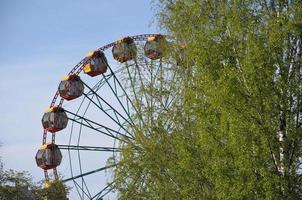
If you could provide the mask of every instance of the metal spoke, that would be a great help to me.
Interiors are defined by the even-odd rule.
[[[91,194],[89,190],[85,180],[84,177],[81,177],[82,181],[82,187],[83,185],[84,184],[89,196],[90,196],[91,199]],[[81,168],[81,172],[82,174],[82,170]]]
[[[84,198],[82,198],[80,191],[81,189],[82,192],[82,190],[76,181],[74,179],[73,182],[77,191],[78,194],[82,200],[84,200]],[[79,191],[79,187],[80,189]]]
[[[132,107],[138,115],[142,121],[143,124],[143,120],[142,117],[141,112],[137,110],[137,108],[133,102],[132,101],[128,94],[126,92],[124,88],[120,82],[117,78],[112,69],[109,67],[110,70],[114,78],[118,84],[119,86],[123,91],[123,92],[125,95],[127,99],[127,102],[130,102],[132,106]],[[110,84],[107,85],[109,85],[111,90],[116,94]],[[129,68],[128,70],[129,65],[128,67],[127,62],[126,63],[126,68],[128,72]],[[129,77],[132,81],[131,76],[129,76]],[[117,99],[120,101],[118,98]],[[134,90],[133,92],[135,92]]]
[[[80,186],[75,180],[74,182],[77,188],[78,187],[82,192],[82,199],[84,199],[84,193],[86,197],[87,196],[90,200],[91,198],[91,197],[90,193],[87,194],[84,189],[83,186],[81,188]]]
[[[71,153],[69,149],[68,151],[69,163],[71,174],[72,177],[73,175],[73,169],[71,157]],[[71,127],[71,131],[69,139],[69,146],[71,143],[71,141],[73,133],[74,123],[72,123]],[[75,180],[73,180],[73,182],[77,191],[78,195],[81,197],[81,194],[78,188],[77,184]],[[79,111],[83,104],[85,99],[83,99],[80,104],[79,108],[77,109],[76,113],[77,115]],[[79,157],[80,171],[82,174],[81,168],[82,170],[81,166],[80,157]],[[80,126],[80,131],[79,136],[81,133],[81,128]],[[88,106],[85,111],[85,114],[86,112],[88,108]],[[76,117],[75,115],[74,118]],[[84,198],[80,198],[83,199],[84,199]],[[79,154],[77,155],[79,156]]]
[[[113,164],[113,165],[106,166],[98,169],[87,172],[76,176],[73,176],[73,177],[62,180],[62,182],[66,182],[80,178],[86,176],[102,171],[106,170],[107,169],[113,168],[113,167],[117,166],[117,164]]]
[[[95,151],[112,152],[120,152],[121,150],[121,148],[107,147],[101,147],[89,146],[85,146],[69,145],[57,145],[59,149],[66,150],[78,150],[91,151]]]
[[[103,200],[103,197],[113,190],[115,188],[110,188],[109,190],[100,197],[96,200]]]
[[[105,76],[97,83],[92,87],[92,90],[96,92],[99,90],[105,85],[107,79],[108,81],[112,76],[113,75],[108,75],[106,76]],[[88,95],[92,94],[92,91],[90,91],[87,93]]]
[[[149,120],[151,123],[152,125],[153,123],[153,117],[154,107],[153,100],[154,102],[153,87],[150,91],[151,95],[150,93],[150,103],[151,109],[148,116]],[[151,86],[154,86],[154,81],[156,80],[157,72],[160,70],[157,70],[156,74],[155,72],[155,76],[153,76],[153,60],[151,60],[151,62],[150,66],[148,66],[148,62],[147,61],[145,57],[144,62],[145,60],[145,65],[146,65],[149,70],[150,68],[150,74],[151,78],[150,83]]]
[[[88,96],[89,95],[83,94],[87,97],[86,98],[90,100],[90,102],[91,102],[101,110],[113,121],[118,125],[126,132],[131,136],[132,139],[133,137],[133,135],[122,125],[117,116],[117,112],[118,113],[116,110],[112,110],[113,109],[112,108],[108,109],[104,109],[102,106],[101,101],[100,103],[99,97],[96,97],[98,101],[98,103],[96,103],[93,99]],[[115,115],[117,119],[116,120],[107,112],[110,110],[114,111],[113,112]],[[120,113],[119,115],[121,116]],[[127,120],[126,122],[128,122]]]
[[[103,74],[103,76],[101,80],[93,87],[92,88],[93,91],[97,92],[106,82],[107,79],[107,81],[110,80],[112,78],[113,74],[109,74],[107,75]],[[122,72],[124,70],[121,66],[121,68],[116,70],[117,71],[114,71],[115,74],[118,73]]]
[[[78,158],[79,167],[81,175],[83,173],[82,168],[81,157],[79,149],[77,152]],[[84,184],[87,191],[91,198],[91,195],[84,178],[82,176],[81,180],[82,184],[82,188],[84,188]],[[77,145],[79,145],[82,132],[82,127],[83,127],[81,124],[78,137]],[[91,103],[92,102],[89,102],[83,114],[83,116],[85,116]],[[81,101],[81,105],[78,109],[76,114],[78,114],[79,111],[85,99],[83,99],[82,103]],[[84,196],[84,192],[82,192],[82,196]],[[69,154],[70,156],[70,150],[68,150]],[[77,116],[74,116],[74,120],[76,117]],[[80,121],[83,122],[83,119]],[[70,146],[70,141],[69,144]],[[83,198],[84,200],[84,197]]]
[[[129,122],[127,118],[126,118],[115,109],[105,100],[100,96],[91,88],[84,82],[82,80],[82,82],[85,86],[86,87],[99,99],[103,102],[114,111],[114,113],[120,116],[121,117],[131,125],[134,125],[133,122]],[[129,119],[131,119],[130,114],[129,117],[128,115]]]
[[[105,191],[114,184],[115,181],[114,181],[110,183],[99,192],[91,198],[92,200],[96,198],[97,199],[102,199],[102,197],[103,197],[111,191],[112,190],[109,190],[102,195],[103,192]],[[101,195],[103,196],[100,196]]]
[[[126,63],[128,76],[130,81],[130,83],[132,90],[135,100],[136,103],[141,102],[143,101],[141,100],[139,100],[137,95],[135,91],[136,91],[136,88],[134,86],[135,84],[133,78],[132,80],[131,72],[130,72],[128,63]],[[139,110],[138,112],[137,110],[137,113],[141,120],[140,122],[142,123],[144,122],[141,110],[141,105],[137,106]],[[133,105],[133,107],[137,108],[136,107],[136,106]]]
[[[114,89],[108,81],[107,79],[106,83],[107,81],[107,84],[115,96],[121,106],[131,121],[133,126],[134,126],[135,129],[135,125],[130,114],[129,105],[129,100],[130,102],[134,107],[134,104],[133,103],[125,92],[126,91],[122,88],[123,91],[125,96],[127,97],[126,100],[127,106],[127,110],[121,101],[118,94],[117,89],[117,84],[116,86],[117,81],[119,84],[119,82],[116,77],[114,73],[111,69],[110,67],[110,69],[112,74],[114,78],[113,81],[114,79]],[[135,106],[134,109],[136,109]]]
[[[150,107],[149,101],[146,93],[146,90],[144,82],[142,76],[140,69],[140,67],[139,67],[136,59],[134,60],[135,64],[135,70],[137,70],[138,75],[140,83],[140,85],[142,88],[142,92],[145,97],[146,102],[148,107]]]
[[[72,118],[68,118],[68,119],[73,121],[84,126],[92,129],[96,131],[106,135],[115,139],[121,140],[127,143],[130,141],[124,141],[124,140],[120,138],[115,136],[113,133],[117,134],[118,135],[122,136],[127,139],[134,139],[124,134],[114,130],[110,128],[93,121],[78,115],[67,110],[65,110],[65,112],[75,116],[87,123],[80,122]],[[104,129],[108,132],[105,132],[99,129]],[[98,128],[93,126],[94,125],[98,126]]]
[[[168,102],[170,98],[171,94],[170,92],[166,98],[164,105],[164,109],[168,110],[167,109],[171,106],[170,105],[174,100],[175,99],[176,99],[178,95],[176,94],[174,94],[174,98],[173,96],[169,103]],[[173,81],[176,75],[176,73],[174,73],[172,79]]]
[[[118,125],[131,136],[132,139],[133,137],[133,135],[122,125],[121,124],[119,120],[118,119],[116,120],[106,111],[110,111],[109,110],[105,110],[100,104],[101,104],[98,98],[97,99],[99,103],[99,104],[94,101],[93,99],[88,96],[89,95],[84,94],[86,97],[87,98],[96,106],[101,110],[113,121]],[[115,113],[117,112],[113,111],[114,114],[117,114]]]

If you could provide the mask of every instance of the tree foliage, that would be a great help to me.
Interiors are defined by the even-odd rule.
[[[60,180],[54,180],[44,183],[44,184],[42,188],[39,192],[39,198],[43,199],[44,200],[67,200],[67,196],[70,188],[69,188]]]
[[[24,171],[20,172],[11,169],[7,170],[4,169],[3,164],[0,159],[0,199],[3,200],[66,200],[69,189],[65,184],[58,180],[51,181],[46,183],[42,186],[42,182],[38,183],[33,182],[33,178],[29,173]]]
[[[172,130],[163,125],[157,116],[147,126],[152,128],[152,134],[147,137],[143,129],[136,133],[136,144],[140,149],[127,145],[122,153],[121,167],[117,169],[116,178],[122,199],[302,199],[302,174],[301,170],[302,146],[302,57],[301,53],[302,41],[302,1],[292,1],[262,0],[258,1],[244,0],[227,1],[191,0],[160,0],[157,5],[159,19],[162,27],[173,37],[176,44],[171,51],[182,51],[189,62],[176,62],[173,72],[180,81],[169,83],[177,86],[178,90],[169,90],[172,94],[177,91],[179,101],[164,112],[159,112],[158,116],[171,120],[174,125]]]
[[[6,200],[12,200],[16,199],[21,200],[26,200],[35,199],[35,194],[34,194],[37,189],[37,186],[35,186],[30,175],[28,173],[24,172],[17,172],[13,170],[5,170],[4,172],[3,166],[1,166],[0,173],[0,195],[1,199]]]

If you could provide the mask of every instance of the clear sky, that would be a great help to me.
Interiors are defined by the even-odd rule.
[[[36,167],[34,157],[37,150],[42,141],[42,131],[41,118],[44,111],[49,105],[61,78],[76,64],[80,61],[87,52],[114,41],[122,36],[158,32],[155,18],[152,9],[151,1],[135,0],[53,0],[0,0],[0,7],[0,100],[1,106],[0,111],[1,115],[0,126],[0,140],[2,144],[0,155],[5,164],[5,168],[28,171],[38,180],[43,178],[42,170]]]

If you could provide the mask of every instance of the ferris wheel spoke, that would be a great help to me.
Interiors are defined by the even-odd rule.
[[[169,102],[169,98],[168,100],[169,97],[167,98],[164,105],[164,109],[167,110],[168,110],[171,105],[172,104],[173,104],[175,99],[177,99],[177,98],[176,94]]]
[[[149,117],[150,117],[151,124],[153,123],[154,105],[155,107],[154,102],[155,104],[154,99],[153,88],[151,88],[152,87],[155,85],[155,82],[158,75],[159,69],[158,67],[154,75],[153,70],[154,63],[153,65],[153,60],[151,60],[150,65],[148,62],[146,58],[144,58],[144,63],[147,67],[147,69],[149,69],[150,76],[150,92],[149,97],[150,95],[150,101],[151,109]]]
[[[118,79],[113,71],[109,65],[109,68],[112,74],[114,79],[119,86],[119,88],[124,92],[122,93],[126,96],[127,102],[128,103],[129,101],[131,105],[133,109],[134,109],[138,116],[141,120],[142,124],[143,122],[143,120],[140,108],[140,106],[135,106],[134,102],[132,100],[129,96],[127,92],[126,92],[124,87],[123,87],[121,83]],[[134,95],[136,102],[139,102],[136,95],[134,87],[133,89]],[[109,83],[108,84],[113,93],[117,94]],[[126,67],[128,74],[130,74],[128,66],[127,61],[126,63]],[[122,106],[122,104],[117,96],[116,94],[116,96],[120,103]],[[132,79],[130,75],[129,78],[132,83]],[[128,109],[129,111],[129,108]]]
[[[81,200],[84,200],[84,197],[82,197],[82,191],[81,193],[82,190],[78,183],[74,180],[73,181],[73,182],[75,186],[77,192]]]
[[[145,96],[144,97],[145,101],[147,105],[146,104],[147,108],[146,113],[147,120],[152,122],[153,109],[153,105],[151,104],[150,103],[149,99],[151,95],[150,94],[148,95],[147,93],[145,84],[143,80],[143,76],[139,66],[138,65],[136,58],[134,61],[135,63],[135,71],[137,71],[138,76],[140,83],[142,95],[141,97]],[[141,102],[143,102],[142,100]]]
[[[167,88],[164,87],[164,84],[165,86],[163,79],[164,81],[164,76],[168,76],[164,74],[163,66],[162,65],[162,60],[159,65],[160,73],[160,93],[162,94],[160,103],[162,107],[164,110],[168,110],[169,107],[171,102],[175,99],[176,99],[177,95],[176,96],[177,90],[173,90],[171,85]],[[170,77],[170,80],[175,80],[176,73],[173,73],[172,77]],[[170,98],[172,93],[170,92],[173,91],[174,91],[173,96],[174,94],[174,98]],[[167,92],[165,92],[168,90],[168,95],[167,93],[166,95]]]
[[[171,98],[171,94],[170,91],[165,100],[164,107],[166,110],[170,107],[171,103],[173,103],[176,98],[177,100],[178,94],[176,90],[176,95],[174,92],[174,95],[171,100],[170,96]],[[175,78],[176,74],[177,73],[174,73],[172,79],[170,80],[174,80],[176,77]]]
[[[91,199],[91,195],[86,183],[85,179],[82,176],[81,181],[82,189],[81,187],[82,195],[80,192],[77,187],[76,185],[76,188],[78,193],[82,200],[83,198],[84,200],[84,193],[83,189],[85,188],[86,189],[89,196]],[[83,173],[82,169],[82,165],[80,152],[81,151],[77,150],[78,160],[80,173],[82,174]],[[73,176],[73,171],[71,159],[70,149],[67,149],[68,151],[70,166],[71,172],[71,176]],[[77,144],[79,146],[81,136],[82,132],[82,126],[83,128],[82,124],[80,127]],[[78,114],[85,100],[85,98],[84,97],[79,107],[76,112],[76,114]],[[88,102],[88,104],[85,110],[84,111],[83,116],[85,116],[91,103],[92,102]],[[73,131],[72,132],[74,124],[75,123],[72,123],[70,139],[69,140],[69,145],[70,147],[72,135]],[[95,86],[96,87],[101,81]],[[74,120],[76,117],[77,116],[74,116]],[[83,119],[80,121],[83,122]],[[75,183],[74,183],[75,185],[77,184]]]
[[[93,97],[91,97],[87,94],[84,93],[85,97],[91,101],[89,102],[91,102],[101,110],[113,121],[121,127],[125,131],[131,136],[133,137],[133,135],[123,126],[121,126],[121,123],[120,118],[121,118],[131,126],[134,126],[134,124],[132,123],[119,112],[108,103],[105,99],[100,96],[94,91],[85,83],[83,82],[84,85],[92,92],[95,97],[97,101],[93,100]],[[112,111],[116,119],[115,119],[107,112]],[[110,108],[105,108],[105,105],[109,107]],[[131,119],[130,117],[129,119]]]
[[[103,200],[103,197],[109,193],[113,190],[114,190],[114,187],[111,188],[107,191],[101,196],[96,199],[97,200]]]
[[[142,102],[142,99],[139,99],[137,94],[136,91],[135,85],[135,81],[132,77],[131,73],[129,69],[130,66],[126,62],[126,66],[129,79],[132,90],[134,97],[136,103]],[[136,105],[138,106],[132,105],[135,109],[137,114],[140,119],[140,124],[141,122],[140,127],[143,123],[144,125],[144,121],[141,108],[141,105]],[[136,76],[136,69],[135,72],[134,76]]]
[[[84,194],[87,198],[88,196],[88,199],[91,199],[91,194],[87,191],[87,194],[85,191],[85,188],[84,188],[82,183],[82,187],[80,186],[78,182],[74,180],[75,181],[73,181],[76,187],[77,187],[78,193],[80,197],[80,198],[84,200]],[[86,189],[87,190],[87,187]]]
[[[92,194],[91,196],[91,194],[86,183],[85,179],[83,177],[81,178],[83,183],[84,183],[86,189],[91,199]]]
[[[79,149],[77,152],[78,158],[79,168],[81,175],[83,172],[82,168],[81,155]],[[82,176],[81,179],[81,183],[83,191],[82,193],[82,197],[84,200],[84,185],[86,186],[85,189],[86,188],[89,194],[90,194],[85,182],[84,178]],[[83,127],[81,124],[78,137],[77,145],[81,144],[80,143],[80,139],[82,134]],[[85,116],[87,111],[90,104],[89,104],[84,113],[83,112],[83,116]],[[70,152],[70,149],[68,149],[68,152]],[[83,119],[82,120],[83,122]]]
[[[103,104],[102,104],[100,99],[99,96],[96,96],[97,103],[93,98],[92,98],[85,94],[84,94],[87,99],[88,99],[96,106],[101,110],[114,122],[118,125],[126,132],[131,136],[133,137],[133,136],[125,127],[120,124],[122,124],[120,120],[122,120],[117,116],[120,116],[126,122],[131,126],[132,124],[123,116],[111,106],[105,101],[107,105],[109,105],[109,108],[105,108]],[[110,115],[109,110],[110,112],[111,110],[115,117],[115,119]]]
[[[88,146],[71,145],[57,145],[59,149],[68,150],[73,150],[90,151],[94,151],[111,152],[120,152],[121,150],[121,148],[108,147],[104,147]]]
[[[164,79],[163,78],[164,74],[163,76],[163,68],[162,63],[161,61],[159,65],[160,75],[160,79],[159,77],[160,81],[160,94],[163,94],[163,84],[164,86],[163,81]],[[161,104],[163,102],[163,98],[161,95],[160,100]],[[161,60],[162,62],[162,59]]]
[[[113,93],[124,111],[127,115],[130,120],[132,125],[134,129],[135,128],[135,124],[132,119],[132,116],[130,115],[129,102],[133,105],[134,105],[132,101],[129,97],[125,90],[121,85],[115,74],[110,67],[109,67],[113,76],[113,86],[110,84],[108,80],[106,80],[107,84]],[[126,96],[126,107],[125,106],[121,101],[120,99],[122,96]],[[123,94],[118,95],[118,87],[122,90]],[[127,107],[127,109],[125,108]]]
[[[113,76],[114,90],[111,85],[111,83],[110,85],[107,78],[107,81],[106,81],[111,90],[115,95],[120,104],[127,115],[128,115],[129,119],[131,119],[129,105],[129,100],[133,106],[133,104],[131,100],[128,96],[124,89],[120,83],[120,82],[117,78],[116,74],[123,71],[125,67],[121,67],[119,70],[113,71],[109,64],[108,63],[108,67],[111,73],[110,75]],[[119,96],[117,90],[118,92],[118,84],[121,89],[125,93],[121,95],[123,96],[124,94],[127,98],[127,110],[125,107],[121,101],[120,102]],[[103,76],[104,77],[105,77],[104,73]]]
[[[125,142],[127,143],[131,142],[129,140],[130,139],[132,139],[132,138],[124,134],[114,130],[110,128],[93,121],[78,115],[67,110],[65,110],[65,112],[75,116],[80,119],[82,120],[80,121],[79,121],[73,118],[67,118],[70,120],[88,128],[90,128],[96,131],[106,135],[115,139],[117,139]],[[126,139],[128,139],[127,141],[126,141],[121,138],[117,137],[112,133],[114,133],[117,135],[123,136]],[[107,132],[100,130],[101,129],[105,129]]]
[[[96,200],[101,199],[115,188],[113,187],[112,187],[115,182],[115,181],[110,182],[112,183],[107,184],[107,186],[105,187],[95,195],[91,198],[91,200],[96,199]],[[104,194],[101,193],[105,192],[104,193]],[[108,189],[109,188],[111,189]]]
[[[172,97],[171,98],[171,94],[169,94],[165,101],[164,108],[166,110],[168,110],[171,106],[173,104],[177,104],[177,101],[176,101],[179,97],[178,93],[177,93]]]
[[[128,119],[126,118],[115,109],[103,98],[99,95],[91,88],[84,82],[82,80],[82,82],[85,86],[86,87],[94,94],[98,101],[100,107],[102,108],[99,108],[103,110],[103,107],[101,102],[102,102],[110,108],[114,113],[114,114],[119,116],[124,119],[127,123],[129,123],[129,125],[134,125],[133,123],[128,121]],[[90,96],[84,93],[85,97],[92,101],[92,98],[88,97]],[[130,115],[129,114],[129,119],[131,119]]]
[[[76,179],[84,177],[92,174],[106,170],[117,166],[119,164],[112,164],[114,165],[110,165],[103,167],[99,168],[95,170],[90,171],[76,176],[73,176],[73,177],[62,180],[62,182],[67,182],[72,180],[76,180]]]
[[[69,119],[80,124],[84,125],[84,121],[85,122],[94,129],[100,130],[101,129],[105,129],[107,132],[107,134],[111,134],[109,135],[114,136],[113,132],[114,133],[123,136],[129,139],[134,139],[130,137],[113,129],[106,126],[93,121],[89,119],[72,112],[65,110],[65,112],[70,114],[74,116],[74,118],[67,118]],[[124,123],[119,126],[120,128],[119,130],[123,127]],[[98,127],[94,127],[92,124],[96,125]],[[77,121],[80,119],[82,121]],[[116,137],[115,139],[117,139]]]
[[[92,90],[96,92],[99,90],[105,85],[107,79],[108,80],[113,76],[111,75],[107,75],[105,76],[98,82],[92,87]],[[86,93],[89,95],[93,94],[94,93],[90,90],[90,91]]]
[[[145,83],[144,83],[141,71],[136,59],[134,61],[135,65],[135,69],[137,72],[139,78],[140,84],[142,88],[142,92],[144,96],[148,107],[150,107],[150,106],[147,94],[146,95],[146,90]]]
[[[91,196],[90,192],[88,188],[85,180],[84,177],[81,177],[82,194],[83,199],[84,197],[84,190],[86,189],[88,194],[89,194],[90,199],[91,197]],[[82,170],[81,157],[78,149],[77,153],[78,151],[78,156],[79,168],[81,175],[83,172]]]
[[[96,198],[96,200],[103,200],[103,197],[113,190],[115,189],[115,185],[114,185],[117,180],[115,180],[110,183],[104,188],[93,197],[92,199]],[[129,176],[130,175],[126,175],[128,176],[122,178],[124,180],[125,180],[130,177]],[[107,190],[104,194],[102,194],[106,189],[110,188],[111,189]]]

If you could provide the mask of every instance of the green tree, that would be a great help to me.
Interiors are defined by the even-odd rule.
[[[52,180],[43,184],[42,189],[39,190],[37,194],[37,199],[50,200],[65,200],[69,199],[67,197],[70,188],[65,185],[62,181],[58,180]]]
[[[263,0],[255,1],[248,0],[226,1],[192,0],[160,0],[156,7],[161,25],[174,39],[175,43],[185,48],[173,47],[173,51],[183,51],[188,62],[178,62],[173,71],[181,81],[179,103],[172,106],[168,112],[159,112],[163,117],[171,120],[175,126],[171,132],[156,119],[149,125],[155,133],[147,137],[142,131],[138,131],[136,140],[141,148],[140,151],[128,145],[122,155],[122,167],[117,172],[117,180],[126,179],[120,185],[121,196],[130,199],[302,199],[302,174],[301,170],[302,146],[302,102],[302,56],[301,52],[302,44],[302,1]],[[147,93],[151,96],[156,94]]]
[[[1,200],[46,200],[66,200],[69,189],[61,181],[57,180],[52,181],[48,183],[43,188],[41,183],[34,183],[31,176],[26,172],[18,172],[11,169],[9,170],[5,170],[1,169],[0,174],[0,194]]]
[[[21,200],[28,200],[35,199],[35,194],[39,187],[32,182],[32,177],[26,172],[19,172],[9,169],[11,170],[4,170],[3,168],[3,164],[0,160],[0,194],[1,200],[12,200],[16,199]]]
[[[301,96],[302,92],[301,71],[301,28],[302,6],[301,1],[161,1],[163,8],[161,15],[162,23],[177,41],[184,43],[189,50],[188,56],[195,61],[194,72],[194,88],[187,104],[192,105],[195,113],[198,139],[201,147],[199,151],[205,159],[205,164],[202,171],[210,182],[216,198],[229,199],[279,199],[289,198],[296,199],[301,198],[301,155]]]
[[[34,182],[32,177],[29,173],[25,171],[20,172],[11,169],[7,170],[4,169],[4,165],[0,157],[0,199],[3,200],[66,200],[70,188],[69,188],[63,183],[59,180],[55,180],[44,183],[42,181],[38,183]]]

